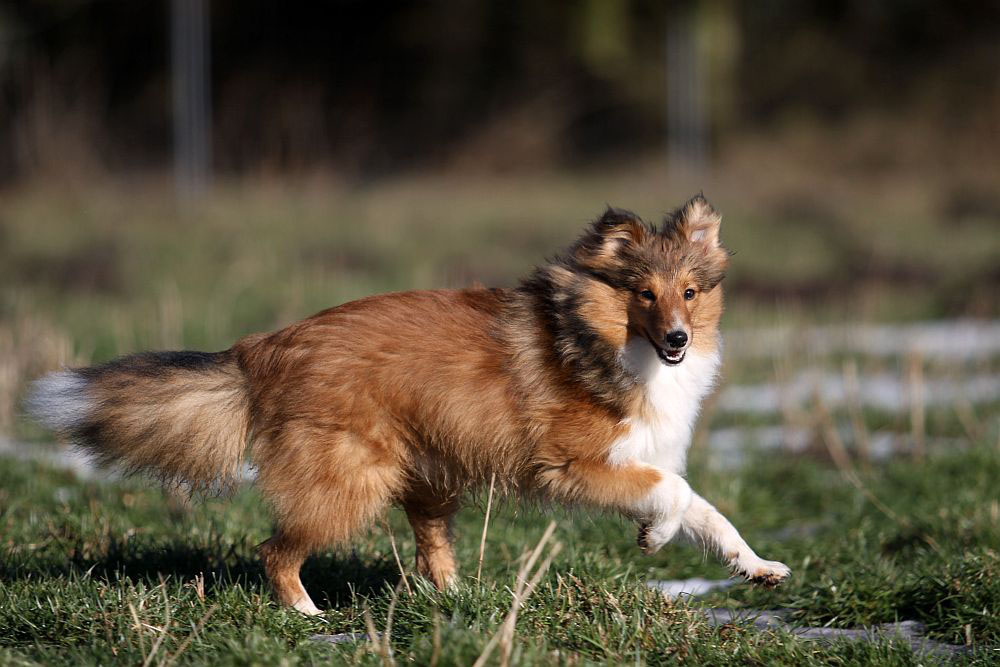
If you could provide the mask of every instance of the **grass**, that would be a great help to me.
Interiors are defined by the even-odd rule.
[[[971,643],[977,660],[993,659],[1000,644],[1000,507],[1000,457],[993,446],[973,444],[961,451],[935,453],[926,466],[899,459],[861,477],[893,517],[886,515],[830,466],[804,458],[759,458],[737,474],[695,469],[691,482],[729,516],[762,555],[783,560],[795,570],[790,582],[774,591],[740,585],[696,602],[672,602],[643,587],[644,579],[725,576],[724,570],[698,548],[673,544],[652,559],[641,556],[634,545],[634,528],[617,519],[500,503],[491,520],[481,582],[474,579],[484,512],[477,506],[465,508],[457,521],[457,550],[466,575],[457,589],[441,594],[411,574],[412,595],[395,587],[400,577],[386,529],[375,529],[348,552],[319,554],[306,563],[303,580],[326,615],[313,619],[276,607],[264,583],[253,547],[268,536],[269,522],[251,488],[230,499],[207,499],[185,515],[172,510],[163,493],[140,480],[84,481],[37,464],[1,460],[0,467],[0,664],[309,664],[329,661],[377,665],[382,660],[365,641],[333,646],[309,641],[310,634],[365,633],[365,608],[381,631],[397,594],[390,644],[396,661],[430,664],[437,635],[440,664],[471,664],[507,616],[521,549],[535,544],[551,517],[559,523],[554,537],[563,547],[522,609],[517,622],[512,659],[516,664],[662,662],[804,664],[927,664],[898,643],[816,645],[780,632],[754,632],[740,626],[710,627],[697,611],[702,604],[757,608],[790,607],[801,623],[849,627],[911,619],[927,624],[930,636],[950,643]],[[409,570],[414,545],[402,515],[394,511],[387,523]]]

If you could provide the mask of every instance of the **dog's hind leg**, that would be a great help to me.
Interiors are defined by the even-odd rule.
[[[257,484],[262,494],[271,503],[276,516],[277,534],[262,547],[261,553],[267,573],[279,601],[307,614],[319,613],[300,583],[298,571],[305,558],[315,550],[347,544],[384,512],[403,487],[401,466],[387,452],[387,445],[349,432],[318,428],[310,424],[290,423],[262,444],[255,456],[259,469]]]
[[[260,546],[260,555],[267,575],[275,595],[283,605],[289,606],[306,615],[317,615],[321,613],[303,587],[299,575],[300,569],[309,552],[308,548],[296,543],[279,532]]]
[[[416,543],[416,566],[419,573],[430,580],[437,588],[443,589],[454,583],[457,573],[451,538],[451,525],[452,519],[459,506],[458,499],[452,496],[436,496],[428,488],[411,491],[403,504],[409,521],[413,529]]]

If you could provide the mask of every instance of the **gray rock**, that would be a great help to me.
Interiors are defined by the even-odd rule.
[[[709,622],[716,625],[752,623],[753,627],[761,630],[778,629],[786,631],[801,639],[825,642],[832,642],[840,640],[873,642],[896,639],[906,642],[916,654],[945,658],[968,654],[968,647],[943,643],[924,638],[925,627],[921,623],[914,621],[904,621],[859,628],[802,627],[793,625],[786,620],[790,614],[790,610],[785,609],[771,610],[735,610],[718,608],[704,610]]]

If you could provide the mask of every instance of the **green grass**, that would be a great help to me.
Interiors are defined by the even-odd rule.
[[[464,577],[457,589],[441,594],[414,577],[412,596],[401,590],[392,625],[391,642],[397,661],[429,664],[437,632],[442,650],[438,664],[471,664],[511,608],[511,589],[522,549],[535,544],[551,517],[558,522],[555,538],[565,547],[519,615],[513,660],[518,664],[587,663],[839,664],[927,664],[897,643],[816,645],[780,632],[755,632],[740,626],[710,627],[697,611],[702,604],[757,608],[792,607],[799,622],[847,627],[913,618],[926,624],[932,637],[952,643],[972,642],[977,660],[988,661],[1000,646],[1000,458],[996,449],[983,445],[937,454],[924,465],[900,459],[861,478],[892,516],[878,508],[834,470],[804,458],[774,457],[756,460],[737,474],[694,470],[692,484],[727,514],[763,556],[786,561],[795,573],[785,585],[773,591],[740,585],[696,602],[671,602],[644,588],[645,579],[725,576],[724,570],[698,548],[672,544],[654,558],[641,557],[634,545],[635,528],[616,518],[504,504],[491,521],[481,583],[474,579],[483,512],[474,505],[462,511],[456,526],[457,548]],[[66,472],[6,459],[0,465],[0,664],[142,664],[160,636],[152,665],[176,655],[178,664],[305,664],[335,662],[379,664],[366,642],[333,646],[308,641],[312,633],[365,632],[364,609],[370,607],[376,626],[382,630],[399,573],[385,529],[376,528],[346,552],[319,554],[307,562],[302,579],[326,615],[312,619],[278,608],[269,596],[253,547],[268,536],[269,523],[258,496],[250,489],[230,499],[208,499],[184,515],[172,510],[163,493],[141,480],[81,481]],[[413,557],[413,542],[401,514],[394,511],[388,522],[408,570]]]

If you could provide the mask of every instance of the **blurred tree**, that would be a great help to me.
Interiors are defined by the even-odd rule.
[[[700,137],[696,152],[705,157],[732,136],[801,116],[832,124],[862,113],[924,114],[951,131],[989,137],[1000,111],[1000,5],[966,0],[944,3],[922,0],[863,1],[709,0],[664,3],[651,0],[584,0],[578,3],[481,0],[298,3],[216,0],[211,2],[211,147],[216,167],[223,172],[297,170],[329,165],[348,173],[367,175],[420,166],[457,164],[487,168],[580,163],[604,157],[662,150],[667,130],[683,111],[666,112],[668,87],[686,90],[701,80],[702,91],[680,106],[700,109],[681,124]],[[91,170],[163,169],[171,160],[169,3],[114,0],[5,0],[0,3],[0,183],[76,162]],[[688,56],[699,74],[665,76],[667,16],[685,8],[693,15]]]

